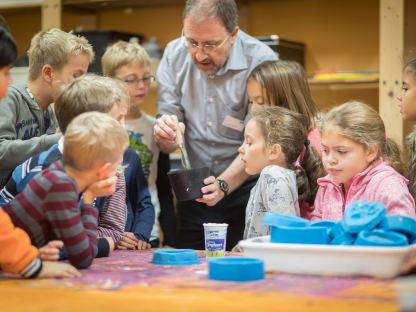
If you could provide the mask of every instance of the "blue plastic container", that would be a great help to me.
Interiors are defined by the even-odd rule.
[[[153,264],[171,266],[192,265],[200,263],[199,257],[195,250],[189,249],[159,249],[154,252],[152,262]]]
[[[384,218],[386,214],[386,210],[384,204],[380,202],[376,202],[356,201],[347,207],[345,211],[343,220],[341,222],[345,232],[350,233],[357,233],[364,230],[370,230],[376,227]]]
[[[224,257],[220,258],[210,258],[208,262],[209,274],[209,279],[213,280],[243,282],[259,280],[264,279],[264,264],[263,260],[258,259],[254,258],[240,257]]]
[[[416,220],[413,219],[409,217],[397,215],[393,216],[389,216],[383,219],[383,221],[379,224],[379,228],[384,230],[393,231],[399,232],[405,234],[409,239],[409,241],[413,241],[416,237]]]
[[[300,217],[287,215],[279,214],[278,213],[266,212],[261,223],[271,226],[289,226],[304,227],[309,225],[309,221]]]
[[[336,221],[328,220],[323,220],[319,221],[315,221],[310,223],[310,226],[316,227],[315,226],[321,227],[325,227],[327,228],[327,232],[330,239],[333,238],[331,232],[332,234],[332,229],[337,223]]]
[[[284,226],[271,226],[271,243],[285,243],[308,244],[328,244],[329,239],[328,228],[320,226],[294,227]]]
[[[393,246],[403,246],[408,244],[408,240],[406,236],[402,234],[394,232],[381,230],[373,230],[371,231],[363,231],[359,233],[354,245],[369,246],[378,246],[382,247]]]
[[[330,244],[335,245],[353,245],[356,239],[357,235],[355,234],[345,233],[345,232],[335,237],[331,240]]]

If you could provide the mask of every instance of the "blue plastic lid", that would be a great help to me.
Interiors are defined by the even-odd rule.
[[[345,232],[344,227],[343,229],[342,222],[340,221],[338,222],[336,222],[334,226],[331,228],[330,235],[331,238],[335,238],[339,236],[344,234]]]
[[[330,244],[335,245],[353,245],[356,239],[357,235],[356,234],[344,233],[346,232],[342,233],[331,240]]]
[[[263,218],[262,223],[270,226],[289,226],[304,227],[309,225],[309,221],[300,217],[281,214],[269,212],[266,212]]]
[[[391,216],[385,217],[381,223],[379,224],[379,228],[382,229],[386,230],[395,231],[405,234],[408,236],[410,241],[416,239],[416,220],[413,219],[409,217],[397,215],[393,216]]]
[[[408,244],[408,240],[406,236],[402,234],[394,232],[381,230],[374,230],[370,231],[363,231],[359,233],[354,245],[369,246],[402,246]]]
[[[231,281],[242,282],[259,280],[264,279],[264,264],[263,260],[258,259],[254,258],[242,257],[224,257],[220,258],[210,258],[208,262],[209,272],[209,279],[213,280],[226,281]]]
[[[386,210],[384,204],[380,202],[368,202],[359,200],[353,203],[347,207],[344,213],[344,217],[341,222],[343,227],[346,232],[351,233],[357,233],[364,230],[370,230],[374,228],[382,221],[386,214]]]
[[[286,243],[309,244],[328,244],[329,239],[328,228],[320,226],[297,227],[281,226],[271,226],[271,243]]]
[[[199,257],[195,250],[189,249],[159,249],[154,252],[152,262],[153,264],[162,265],[176,266],[183,265],[191,265],[200,263]]]

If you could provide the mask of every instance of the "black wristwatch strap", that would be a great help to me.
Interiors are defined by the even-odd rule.
[[[229,187],[228,183],[224,180],[217,178],[216,180],[221,190],[224,194],[224,196],[227,196],[229,191]]]

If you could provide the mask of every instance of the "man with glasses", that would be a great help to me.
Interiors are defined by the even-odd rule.
[[[205,178],[206,187],[202,187],[203,197],[194,201],[177,203],[179,229],[177,247],[186,248],[204,249],[204,235],[202,222],[228,222],[227,249],[231,249],[243,237],[245,210],[251,188],[256,183],[244,171],[243,163],[238,157],[238,147],[243,143],[243,130],[248,117],[248,99],[246,93],[246,80],[253,68],[263,61],[277,59],[275,53],[264,44],[240,30],[237,25],[238,16],[235,0],[187,0],[183,15],[183,29],[181,37],[168,44],[158,69],[157,76],[159,85],[158,116],[154,128],[154,137],[163,151],[170,153],[176,149],[176,130],[178,125],[184,131],[186,146],[192,168],[209,166],[212,176]]]

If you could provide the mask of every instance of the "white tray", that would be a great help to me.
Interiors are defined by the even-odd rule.
[[[349,276],[362,275],[386,278],[390,278],[395,276],[399,273],[402,263],[412,256],[416,256],[416,244],[399,247],[378,247],[356,246],[324,245],[294,244],[270,243],[270,236],[261,237],[240,241],[239,245],[241,246],[246,256],[258,258],[264,260],[265,264],[265,270],[270,271],[303,274]]]

